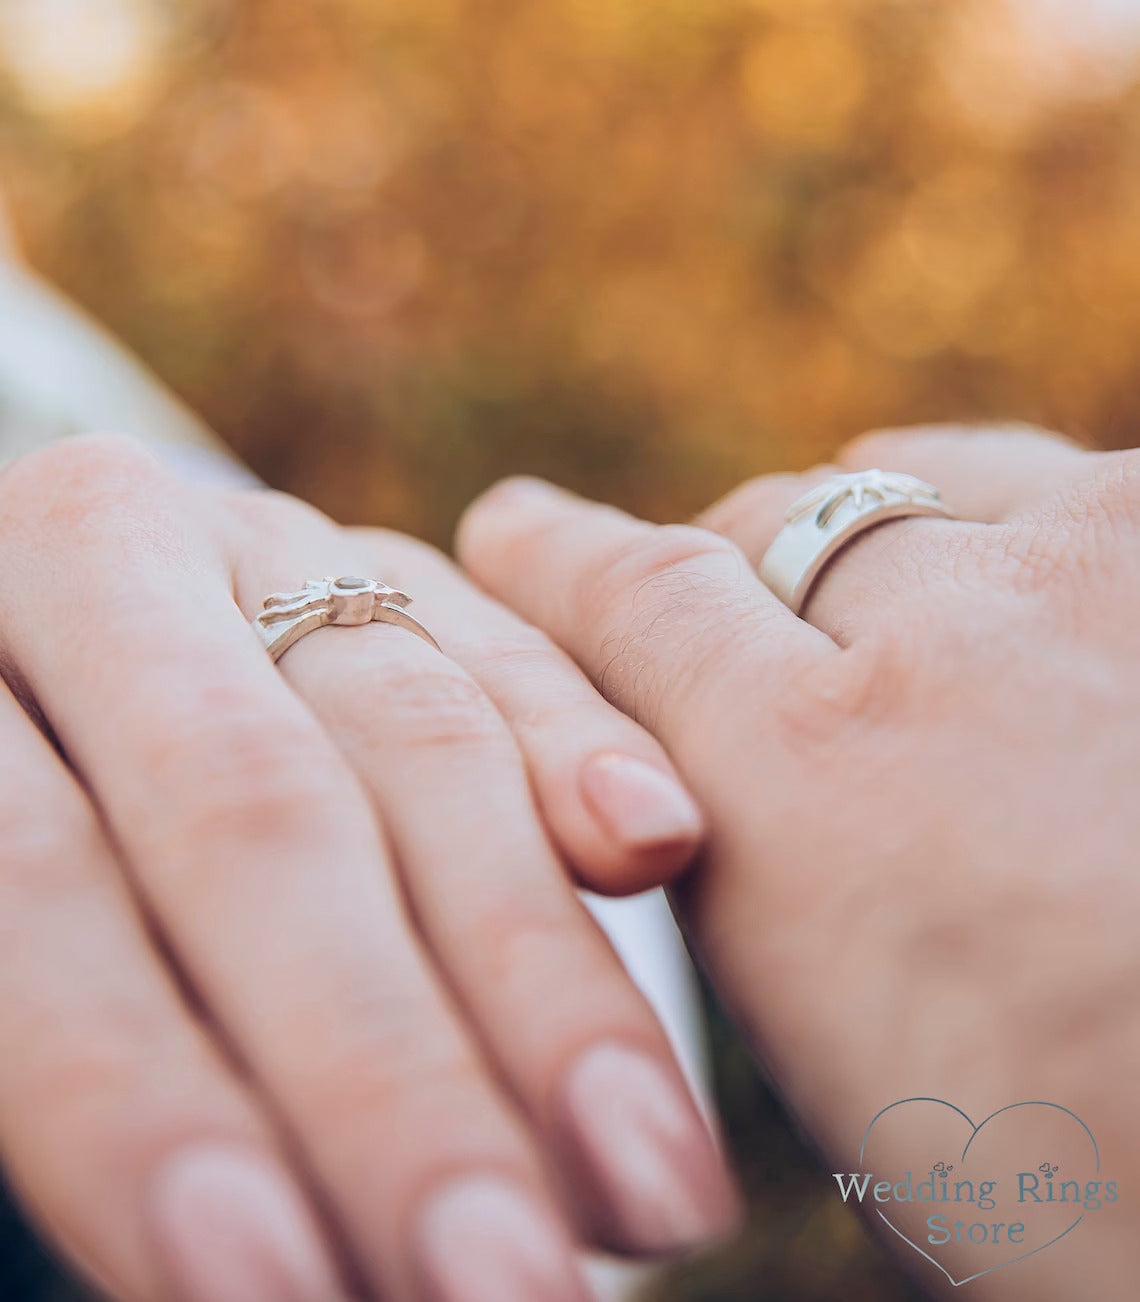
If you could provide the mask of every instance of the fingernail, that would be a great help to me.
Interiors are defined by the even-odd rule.
[[[649,1055],[617,1044],[604,1044],[590,1050],[573,1068],[566,1083],[564,1097],[573,1136],[607,1202],[613,1222],[615,1244],[650,1253],[676,1253],[729,1234],[739,1222],[737,1194],[715,1142],[683,1084]]]
[[[311,1215],[287,1178],[264,1157],[225,1146],[212,1144],[183,1150],[163,1164],[150,1187],[147,1211],[155,1248],[172,1294],[180,1302],[331,1302],[344,1296]]]
[[[519,1187],[503,1177],[472,1177],[454,1182],[428,1200],[419,1217],[412,1242],[429,1302],[590,1302],[570,1241],[554,1219]]]
[[[642,850],[671,844],[695,846],[703,831],[702,816],[694,801],[674,777],[651,764],[619,752],[602,752],[591,757],[583,766],[580,779],[583,797],[597,818],[612,837],[626,847]]]

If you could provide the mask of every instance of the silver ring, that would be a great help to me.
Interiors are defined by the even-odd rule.
[[[295,592],[273,594],[265,598],[262,610],[251,623],[274,663],[306,634],[328,625],[358,626],[374,622],[391,623],[412,632],[438,651],[440,647],[428,630],[404,609],[412,602],[409,596],[377,580],[347,576],[307,581],[302,589]]]
[[[784,525],[760,562],[759,577],[793,612],[798,614],[819,574],[840,548],[862,532],[884,521],[910,516],[952,517],[936,488],[910,475],[874,469],[855,473],[832,476],[794,501],[785,513]]]

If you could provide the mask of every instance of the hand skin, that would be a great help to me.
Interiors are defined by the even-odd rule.
[[[839,465],[747,483],[690,526],[653,526],[530,480],[507,481],[472,506],[460,529],[460,558],[480,584],[563,644],[613,702],[657,733],[705,809],[711,829],[707,856],[675,892],[695,946],[792,1106],[825,1150],[828,1170],[854,1171],[865,1127],[883,1106],[914,1095],[950,1100],[977,1120],[1020,1100],[1049,1100],[1074,1110],[1092,1129],[1121,1198],[1044,1253],[971,1283],[971,1296],[987,1299],[1133,1299],[1140,1260],[1140,1127],[1134,1105],[1140,1070],[1140,804],[1134,787],[1140,767],[1140,452],[1093,454],[1024,427],[971,432],[936,428],[869,435],[844,450]],[[912,473],[937,485],[961,520],[906,519],[864,533],[830,563],[798,620],[762,586],[753,572],[793,500],[827,474],[874,467]],[[896,1241],[902,1262],[933,1289],[947,1280]]]
[[[675,875],[700,841],[701,818],[656,741],[604,701],[550,641],[475,590],[432,549],[385,531],[341,529],[292,498],[185,486],[130,440],[85,436],[25,458],[0,477],[0,696],[0,1151],[7,1176],[46,1229],[110,1295],[141,1302],[326,1302],[347,1295],[439,1302],[582,1302],[573,1231],[633,1253],[673,1251],[731,1228],[733,1189],[655,1019],[579,901],[563,861],[594,888],[623,893]],[[320,629],[272,665],[248,624],[265,596],[323,574],[378,576],[411,592],[445,654],[393,626]]]

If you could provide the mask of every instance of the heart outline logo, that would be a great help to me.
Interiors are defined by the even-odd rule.
[[[1097,1175],[1101,1169],[1099,1146],[1090,1128],[1078,1115],[1062,1105],[1042,1100],[1028,1100],[999,1108],[977,1124],[961,1109],[945,1100],[932,1097],[915,1097],[897,1101],[880,1110],[867,1127],[859,1153],[859,1164],[862,1169],[867,1144],[876,1123],[893,1109],[913,1103],[933,1103],[946,1107],[960,1116],[972,1129],[959,1161],[963,1163],[974,1141],[985,1126],[1000,1115],[1023,1107],[1048,1107],[1064,1113],[1077,1122],[1086,1133],[1092,1145]],[[958,1280],[936,1259],[917,1245],[880,1210],[876,1208],[876,1213],[885,1225],[917,1253],[936,1267],[955,1288],[1034,1256],[1055,1244],[1072,1232],[1084,1219],[1083,1211],[1066,1229],[1049,1241],[1015,1257]]]

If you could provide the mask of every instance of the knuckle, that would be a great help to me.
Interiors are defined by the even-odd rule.
[[[500,638],[488,648],[487,661],[496,669],[509,676],[525,679],[544,674],[559,660],[562,654],[546,636],[537,630],[521,630],[506,637]]]
[[[872,466],[878,466],[887,470],[906,468],[918,453],[923,455],[960,450],[963,439],[975,437],[988,430],[993,433],[993,427],[975,427],[951,423],[873,429],[860,434],[846,443],[837,456],[837,464],[845,470],[857,470]]]
[[[485,649],[478,671],[479,678],[494,691],[496,685],[508,683],[520,689],[511,716],[513,724],[538,722],[558,715],[565,706],[572,705],[577,708],[593,693],[569,660],[545,635],[535,630],[521,630],[498,638]],[[579,687],[577,691],[569,690],[572,685]]]
[[[742,551],[727,538],[700,527],[672,525],[649,530],[614,553],[575,593],[574,609],[590,614],[604,659],[601,680],[602,694],[620,703],[621,708],[650,727],[659,704],[667,695],[674,699],[685,694],[706,672],[714,673],[724,653],[723,639],[710,635],[711,626],[723,616],[720,594],[727,600],[735,584],[751,572]],[[664,658],[652,651],[674,606],[686,609],[684,656]],[[699,591],[701,601],[692,600]]]
[[[503,720],[479,684],[459,668],[434,668],[430,671],[389,665],[375,709],[383,717],[377,722],[398,736],[402,745],[425,749],[481,749],[502,743],[508,734]]]
[[[294,1041],[306,1047],[296,1064],[294,1085],[300,1104],[319,1115],[343,1119],[349,1127],[363,1115],[383,1116],[390,1125],[406,1118],[410,1110],[437,1103],[441,1095],[456,1097],[476,1091],[479,1079],[478,1066],[456,1035],[431,1033],[425,1010],[412,1004],[402,1005],[382,991],[371,997],[338,993],[335,1004],[320,1003],[302,1023],[311,1028]],[[337,1008],[335,1020],[326,1016],[329,1005]]]
[[[837,464],[847,471],[870,465],[881,465],[886,469],[890,469],[892,460],[913,447],[921,439],[946,437],[945,432],[929,427],[908,429],[902,428],[878,429],[864,432],[847,442],[840,450],[837,457]]]
[[[94,816],[77,801],[61,805],[56,801],[49,807],[33,798],[19,808],[6,801],[0,809],[0,855],[6,890],[15,889],[23,902],[41,895],[53,898],[73,895],[90,884],[91,862],[103,849]]]
[[[120,511],[123,505],[150,488],[164,473],[160,462],[143,444],[123,435],[93,434],[64,439],[27,457],[13,467],[5,479],[10,493],[32,502],[45,523],[70,530],[81,529],[92,520]]]
[[[1140,525],[1140,450],[1130,450],[1125,452],[1102,454],[1093,458],[1092,474],[1081,477],[1063,497],[1063,504],[1077,526],[1101,530],[1134,532]]]
[[[757,517],[780,517],[789,504],[804,491],[805,481],[801,475],[791,472],[759,476],[746,482],[733,490],[699,517],[698,522],[706,527],[731,535],[735,530],[746,526]]]
[[[511,694],[509,717],[510,727],[517,737],[534,730],[573,736],[585,727],[583,712],[610,709],[585,676],[561,649],[536,630],[531,633],[521,630],[488,646],[477,672],[493,698],[501,685],[509,685]],[[614,712],[612,720],[624,717]]]
[[[1090,454],[1091,472],[1083,474],[1029,517],[994,531],[999,561],[996,572],[1016,594],[1062,601],[1063,597],[1079,604],[1082,592],[1100,593],[1104,582],[1113,582],[1117,567],[1112,562],[1123,546],[1131,552],[1140,529],[1140,451],[1119,453]]]
[[[985,453],[991,450],[1006,456],[1021,447],[1033,452],[1044,443],[1071,448],[1076,446],[1057,433],[1025,422],[1013,421],[981,421],[973,423],[934,423],[872,430],[857,436],[840,449],[837,460],[845,470],[858,470],[873,466],[889,470],[905,470],[922,478],[928,473],[934,475],[938,466],[953,463],[965,453]]]
[[[687,591],[714,576],[736,578],[747,572],[748,565],[738,547],[722,535],[698,526],[684,525],[666,525],[652,528],[625,542],[610,556],[599,574],[591,574],[583,583],[580,608],[588,608],[600,598],[606,608],[642,595],[661,596],[661,589]]]
[[[313,809],[322,793],[321,784],[314,780],[310,767],[283,753],[279,746],[290,749],[288,740],[277,737],[270,743],[263,739],[231,733],[223,740],[225,759],[214,760],[215,774],[205,789],[201,816],[203,820],[244,840],[252,839],[269,828],[287,828],[311,821]]]
[[[1030,521],[1002,529],[1000,537],[995,537],[993,576],[1017,597],[1036,598],[1045,596],[1060,588],[1074,571],[1075,556],[1070,549],[1071,531],[1065,527],[1058,528],[1056,519],[1050,519],[1051,511]]]
[[[852,568],[857,571],[860,582],[870,584],[879,598],[893,597],[913,610],[917,604],[926,607],[937,594],[944,599],[954,593],[973,589],[987,581],[986,569],[992,550],[990,527],[963,521],[934,522],[921,518],[905,518],[889,522],[859,538],[857,554],[836,558],[833,574],[844,567],[850,576]],[[847,564],[854,559],[858,562],[854,567]]]
[[[567,1046],[603,1029],[644,1025],[639,1002],[609,947],[601,942],[593,927],[540,899],[498,898],[465,920],[463,939],[480,971],[480,980],[492,984],[518,1024],[526,1023],[532,1062],[541,1072],[563,1060]],[[545,992],[539,1005],[534,1000],[534,990]]]
[[[221,762],[215,761],[215,770],[191,809],[191,821],[199,826],[194,829],[201,838],[216,837],[245,842],[312,829],[324,796],[330,794],[333,784],[315,780],[310,762],[303,765],[277,750],[278,739],[271,745],[260,739],[230,736],[223,742],[229,751]]]
[[[91,1034],[61,1037],[56,1010],[44,1000],[13,999],[0,1036],[0,1053],[5,1065],[0,1092],[35,1098],[39,1115],[52,1117],[62,1127],[102,1103],[111,1103],[112,1110],[128,1101],[153,1105],[154,1098],[141,1087],[146,1067],[162,1056],[172,1038],[170,1012],[153,1001],[119,995],[103,997],[91,1011]],[[140,1124],[139,1114],[135,1111],[123,1124]]]
[[[569,927],[566,916],[536,904],[502,897],[477,911],[465,925],[473,952],[478,954],[488,977],[498,982],[522,977],[528,984],[532,983],[537,973],[559,965],[573,939],[573,929]]]
[[[907,702],[915,690],[916,679],[914,657],[907,649],[909,645],[897,635],[891,639],[867,639],[822,660],[810,662],[788,679],[775,702],[775,728],[790,752],[801,754],[839,754],[844,751],[843,738],[853,730],[863,731],[883,727],[907,708]]]
[[[149,776],[156,804],[178,828],[177,842],[188,847],[231,842],[247,843],[286,834],[305,837],[306,844],[322,820],[321,812],[341,807],[339,767],[320,731],[255,709],[224,687],[212,694],[201,694],[150,736],[137,742],[136,760]]]
[[[451,576],[457,573],[457,565],[439,548],[419,538],[380,526],[344,526],[343,531],[352,540],[367,549],[367,554],[382,560],[385,571],[389,572],[393,565],[398,569],[408,567],[415,573]]]
[[[301,526],[335,528],[334,522],[317,508],[283,491],[266,488],[246,487],[227,490],[222,499],[223,503],[233,515],[244,524],[260,533],[268,531],[286,533]]]
[[[348,574],[364,572],[366,568],[349,560],[346,564],[344,531],[329,517],[316,507],[283,491],[258,487],[230,488],[219,497],[211,486],[205,486],[207,522],[221,524],[229,556],[295,555],[302,549],[310,558],[310,573]],[[282,577],[280,588],[290,587],[297,581]],[[255,598],[259,602],[264,594],[258,593]]]

